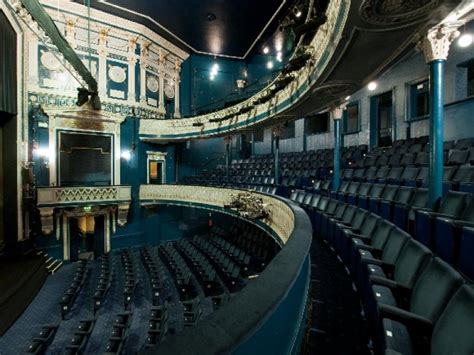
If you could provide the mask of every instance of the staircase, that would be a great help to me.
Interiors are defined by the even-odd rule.
[[[60,268],[63,264],[63,262],[52,257],[40,250],[35,254],[39,256],[41,255],[44,257],[45,261],[45,266],[48,273],[49,274],[53,275],[56,271],[60,269]]]

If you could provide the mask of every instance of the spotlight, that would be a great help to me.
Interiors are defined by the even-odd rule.
[[[274,64],[273,63],[272,61],[268,61],[266,66],[267,66],[268,69],[273,69]]]
[[[348,96],[346,96],[345,101],[349,101],[351,97],[350,95]]]
[[[303,13],[299,10],[297,10],[295,14],[295,15],[298,19],[302,14]]]
[[[204,126],[204,124],[200,122],[196,122],[191,125],[194,127],[199,127]]]
[[[368,87],[369,92],[370,91],[374,91],[377,87],[377,83],[375,82],[370,82],[367,87]]]
[[[78,88],[78,96],[76,104],[77,106],[81,106],[85,104],[88,100],[89,92],[87,89],[83,88]]]
[[[461,35],[458,40],[458,44],[459,46],[464,48],[469,46],[471,45],[473,41],[473,36],[470,34],[466,33],[462,35]]]
[[[121,158],[127,161],[129,161],[131,158],[131,154],[130,150],[123,150],[121,153]]]
[[[269,52],[269,47],[267,46],[263,48],[263,52],[264,54],[268,54]]]
[[[282,74],[287,74],[300,69],[305,66],[306,62],[312,57],[309,53],[304,53],[299,55],[292,58],[284,68],[282,71]]]

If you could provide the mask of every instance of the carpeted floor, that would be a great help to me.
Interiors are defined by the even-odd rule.
[[[313,354],[324,355],[365,355],[369,354],[367,328],[366,323],[362,315],[361,306],[358,296],[352,285],[351,277],[346,271],[344,265],[340,262],[336,253],[320,238],[314,237],[311,249],[312,275],[311,285],[312,301],[312,318],[311,322],[309,352]]]

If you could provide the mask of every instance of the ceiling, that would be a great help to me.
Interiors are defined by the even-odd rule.
[[[258,40],[260,35],[264,41],[274,32],[278,25],[278,21],[286,14],[286,8],[291,1],[285,0],[163,0],[156,1],[144,0],[91,0],[91,6],[98,9],[144,24],[176,45],[192,53],[209,54],[240,58],[245,58],[257,44],[261,45]],[[73,0],[83,4],[85,0]]]

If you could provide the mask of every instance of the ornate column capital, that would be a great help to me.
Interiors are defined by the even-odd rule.
[[[274,137],[280,137],[283,131],[284,127],[284,125],[283,124],[279,124],[272,127],[272,133]]]
[[[445,60],[447,59],[451,43],[460,35],[460,32],[457,30],[462,23],[453,23],[451,24],[445,24],[434,27],[428,30],[427,34],[420,39],[416,47],[419,51],[423,51],[427,63],[436,60]]]
[[[342,104],[332,107],[330,111],[331,118],[334,120],[338,120],[342,119],[343,113],[348,103],[346,102],[342,103]]]

